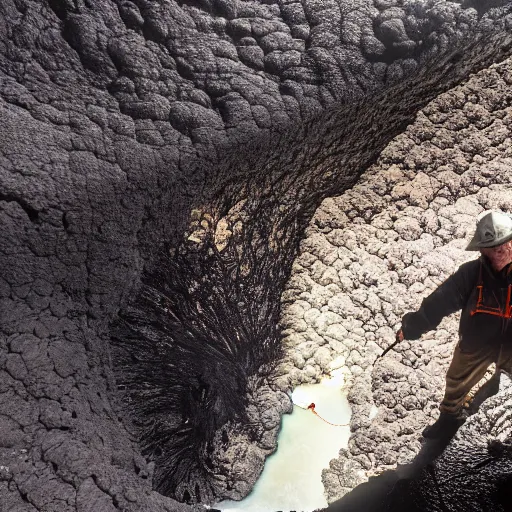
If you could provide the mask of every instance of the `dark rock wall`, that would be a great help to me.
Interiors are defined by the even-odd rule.
[[[406,7],[387,2],[260,4],[253,2],[161,3],[96,0],[4,0],[0,6],[1,163],[0,168],[0,322],[1,332],[0,501],[6,510],[35,511],[179,510],[188,508],[152,490],[153,476],[156,489],[190,501],[246,493],[261,469],[263,455],[272,450],[279,418],[263,412],[268,401],[279,414],[290,406],[282,395],[271,391],[258,371],[279,353],[279,298],[303,230],[320,199],[346,188],[427,101],[474,70],[508,54],[511,41],[507,2],[486,4],[484,9],[454,2],[419,2]],[[251,472],[218,458],[229,451],[230,437],[224,442],[219,425],[228,420],[259,447]],[[376,90],[395,83],[395,87],[382,95]],[[369,95],[361,104],[351,103],[364,93]],[[232,376],[222,386],[227,368]]]

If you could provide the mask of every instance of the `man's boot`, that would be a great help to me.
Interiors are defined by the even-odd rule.
[[[439,439],[441,438],[448,439],[454,436],[458,429],[466,420],[465,415],[461,412],[454,414],[443,412],[442,411],[437,421],[423,430],[422,434],[424,438],[431,439]]]

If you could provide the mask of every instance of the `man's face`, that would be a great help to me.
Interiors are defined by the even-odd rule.
[[[509,263],[512,262],[512,241],[510,241],[495,247],[491,248],[483,248],[479,251],[489,259],[492,265],[495,269],[499,271]]]

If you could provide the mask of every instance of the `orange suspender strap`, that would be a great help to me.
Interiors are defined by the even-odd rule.
[[[470,314],[472,316],[478,312],[482,312],[480,311],[480,307],[482,304],[483,296],[482,298],[483,290],[483,286],[481,285],[477,285],[478,295],[477,303],[476,304],[475,309],[472,310]]]
[[[480,264],[479,279],[477,287],[478,291],[478,297],[477,302],[475,308],[470,312],[471,316],[477,313],[483,313],[497,316],[508,319],[512,317],[512,306],[511,302],[512,294],[512,284],[508,284],[507,299],[506,297],[505,312],[499,307],[495,308],[483,305],[483,291],[482,268],[482,261]],[[512,269],[512,264],[511,266],[507,273],[510,273]]]
[[[512,306],[511,302],[512,296],[512,284],[509,284],[508,289],[507,295],[506,312],[506,318],[512,318]],[[509,264],[509,268],[507,272],[507,275],[512,273],[512,264]]]
[[[472,310],[470,314],[472,316],[478,312],[480,312],[479,309],[482,304],[483,300],[483,286],[482,273],[482,269],[483,265],[481,260],[480,262],[479,271],[479,275],[477,287],[478,293],[478,297],[475,309]]]

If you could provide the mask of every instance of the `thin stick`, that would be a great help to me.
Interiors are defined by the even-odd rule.
[[[383,357],[391,350],[397,345],[399,344],[401,340],[398,340],[393,343],[387,348],[385,349],[381,355],[377,356],[376,361],[375,359],[374,366],[378,360]]]

